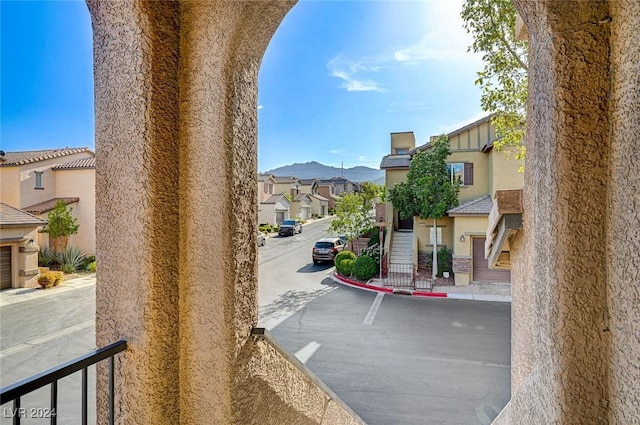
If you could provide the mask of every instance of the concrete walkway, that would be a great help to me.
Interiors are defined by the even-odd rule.
[[[60,285],[49,289],[33,288],[13,288],[0,291],[0,307],[31,300],[53,294],[56,294],[87,286],[95,285],[96,281],[96,273],[91,273],[93,274],[84,275],[63,281]]]

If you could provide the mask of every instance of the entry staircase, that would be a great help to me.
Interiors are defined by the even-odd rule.
[[[413,240],[413,232],[406,232],[394,231],[391,249],[390,250],[390,255],[389,264],[412,264],[413,260],[412,252]]]
[[[395,231],[393,237],[388,266],[387,278],[385,281],[385,285],[398,289],[415,289],[414,280],[412,253],[413,245],[413,232],[401,232]]]

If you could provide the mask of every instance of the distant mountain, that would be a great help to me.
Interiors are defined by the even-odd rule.
[[[385,175],[384,171],[363,166],[341,169],[341,168],[324,165],[314,161],[304,163],[296,163],[264,172],[278,176],[292,176],[305,179],[309,178],[326,179],[343,176],[347,179],[354,182],[360,182],[369,181],[378,184],[384,184],[384,179]]]

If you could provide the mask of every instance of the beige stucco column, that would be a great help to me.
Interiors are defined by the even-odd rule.
[[[116,370],[116,422],[132,424],[172,424],[231,423],[234,378],[237,354],[257,321],[257,269],[255,243],[256,191],[256,124],[257,75],[262,55],[273,33],[292,2],[213,2],[103,1],[88,1],[94,29],[96,102],[96,195],[98,279],[97,290],[97,342],[100,347],[123,337],[129,341],[129,350],[120,355]],[[99,423],[106,421],[106,398],[101,391],[98,404]],[[99,374],[99,387],[104,391],[105,373]]]
[[[639,371],[632,364],[639,359],[638,289],[629,282],[637,282],[640,274],[637,265],[640,236],[628,229],[638,229],[637,206],[640,200],[637,153],[640,133],[638,36],[633,28],[640,24],[640,8],[636,2],[513,0],[528,27],[530,47],[530,87],[526,137],[527,153],[525,176],[525,231],[512,242],[515,250],[512,316],[512,399],[495,423],[531,424],[548,423],[578,424],[593,423],[632,423],[638,416]]]

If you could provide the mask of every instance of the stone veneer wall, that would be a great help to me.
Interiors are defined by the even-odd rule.
[[[640,234],[628,230],[638,228],[637,207],[640,203],[638,187],[640,116],[638,93],[640,69],[639,39],[636,29],[640,24],[640,7],[636,1],[586,1],[514,0],[528,28],[530,47],[530,87],[527,129],[527,155],[525,171],[525,229],[511,243],[514,268],[512,319],[512,398],[494,424],[524,424],[561,423],[565,424],[634,423],[640,413],[640,371],[637,367],[640,351],[638,297],[639,260]]]

